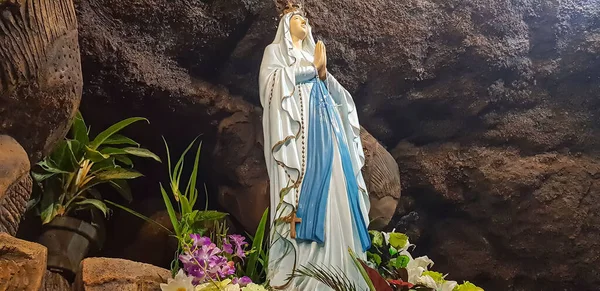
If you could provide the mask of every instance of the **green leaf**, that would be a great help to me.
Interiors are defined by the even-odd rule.
[[[179,200],[181,207],[181,212],[182,216],[184,214],[192,213],[192,207],[189,203],[188,199],[185,196],[181,195],[183,196],[179,196]]]
[[[452,290],[455,291],[483,291],[485,290],[473,284],[468,281],[465,281],[464,283],[457,286]]]
[[[147,118],[137,117],[133,117],[121,121],[111,126],[107,129],[97,135],[95,139],[90,143],[90,148],[95,150],[101,145],[109,138],[124,128],[130,125],[135,122],[144,120],[148,122]]]
[[[362,265],[356,255],[352,249],[348,248],[348,251],[355,265],[358,269],[361,275],[366,282],[368,287],[370,291],[377,291],[374,286],[372,281],[369,276],[367,272]]]
[[[373,230],[369,230],[369,234],[371,234],[372,238],[372,244],[377,247],[382,247],[383,245],[384,239],[383,234],[379,231]]]
[[[134,170],[121,168],[116,168],[112,169],[109,169],[101,171],[100,171],[94,175],[98,180],[102,181],[117,180],[130,179],[134,179],[143,176],[142,174]]]
[[[40,212],[41,219],[43,224],[49,223],[57,215],[57,211],[58,207],[54,191],[55,190],[51,188],[46,188],[42,195],[40,203],[41,214]]]
[[[389,241],[390,245],[398,250],[399,250],[405,247],[408,242],[408,238],[405,234],[392,232],[390,235]]]
[[[367,256],[368,260],[378,266],[380,266],[382,261],[381,256],[375,253],[369,252],[367,252]]]
[[[125,144],[128,145],[139,146],[140,144],[133,140],[125,136],[118,134],[114,134],[106,139],[102,144],[105,145],[121,145]]]
[[[162,185],[163,184],[160,184],[160,188],[163,199],[170,219],[175,232],[176,233],[178,238],[181,236],[181,232],[180,232],[178,220],[171,202],[170,199]]]
[[[80,112],[78,111],[76,115],[71,128],[71,132],[75,140],[84,145],[87,145],[89,142],[88,129]]]
[[[155,154],[148,150],[143,148],[131,147],[122,148],[106,147],[107,148],[103,148],[100,152],[103,154],[111,155],[127,155],[127,154],[140,157],[147,158],[151,158],[161,163],[161,159]]]
[[[133,167],[133,163],[131,159],[126,156],[120,155],[115,155],[114,158],[118,161],[125,165],[126,166]]]
[[[252,245],[251,250],[253,251],[248,257],[248,262],[246,266],[245,275],[251,278],[253,282],[257,282],[260,278],[258,272],[257,274],[258,265],[257,263],[260,257],[262,257],[264,252],[263,247],[263,243],[265,235],[266,227],[268,220],[269,207],[263,213],[262,217],[256,230],[254,238],[252,240]],[[263,263],[263,269],[266,269],[264,265]]]
[[[201,141],[198,146],[196,154],[193,168],[192,173],[188,182],[188,184],[186,188],[185,195],[189,198],[191,206],[195,205],[195,203],[197,199],[197,192],[196,185],[198,170],[199,160],[201,151],[202,143]]]
[[[117,167],[115,163],[115,159],[111,157],[107,159],[106,159],[92,165],[91,172],[94,173],[105,170],[118,168]]]
[[[204,211],[198,211],[195,216],[194,220],[197,221],[216,221],[224,219],[224,218],[229,215],[227,213],[211,210],[208,210]]]
[[[105,217],[108,217],[109,211],[105,203],[99,200],[95,199],[85,199],[74,203],[79,206],[88,206],[94,207],[100,210],[101,210]]]
[[[128,183],[124,180],[113,180],[108,183],[115,189],[116,189],[127,202],[131,202],[133,199]]]
[[[405,255],[401,255],[396,258],[396,269],[401,268],[406,268],[408,264],[410,261],[410,257],[409,257]]]
[[[52,166],[56,167],[62,171],[71,172],[75,171],[79,166],[78,162],[69,144],[66,140],[62,140],[56,147],[50,155],[49,157],[53,164]]]
[[[86,154],[85,152],[85,157],[95,163],[100,162],[104,160],[109,158],[111,156],[104,154],[101,153],[95,149],[94,149],[87,146],[85,148]]]
[[[85,154],[85,145],[80,142],[76,140],[66,140],[67,144],[71,150],[72,153],[75,158],[75,161],[79,162],[84,158]]]
[[[41,174],[33,172],[31,172],[32,176],[35,181],[39,183],[57,174],[58,173],[49,173]]]
[[[433,271],[424,271],[422,274],[422,276],[429,276],[438,284],[443,284],[445,281],[444,277],[446,277],[441,273]]]
[[[148,222],[152,223],[158,226],[167,232],[167,233],[172,234],[172,231],[168,229],[168,228],[154,220],[142,214],[131,209],[121,205],[108,200],[103,200],[107,203],[113,206],[121,209],[147,222]]]

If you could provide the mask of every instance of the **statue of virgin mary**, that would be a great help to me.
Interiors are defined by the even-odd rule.
[[[361,170],[364,164],[364,155],[360,137],[360,128],[355,105],[351,96],[326,69],[326,50],[322,42],[315,43],[308,21],[297,6],[288,5],[280,21],[276,37],[265,49],[259,75],[260,98],[263,109],[264,151],[270,181],[271,235],[268,268],[268,277],[272,288],[286,290],[331,290],[313,278],[293,276],[298,268],[316,266],[343,273],[362,290],[366,290],[366,285],[347,250],[352,249],[360,258],[365,259],[365,251],[371,246],[368,231],[369,200]]]

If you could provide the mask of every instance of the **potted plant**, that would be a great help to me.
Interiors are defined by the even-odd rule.
[[[68,278],[74,276],[80,262],[91,249],[100,249],[103,243],[104,231],[103,222],[110,212],[100,192],[96,190],[96,186],[103,184],[111,185],[127,201],[133,200],[127,181],[143,176],[133,168],[132,156],[153,159],[160,162],[160,158],[131,139],[119,134],[119,131],[135,122],[149,120],[139,117],[129,118],[116,123],[100,133],[92,139],[89,135],[89,129],[78,112],[71,128],[70,135],[58,144],[51,154],[38,163],[32,175],[39,190],[30,204],[30,208],[34,208],[41,217],[43,228],[39,241],[48,248],[48,269],[61,272]]]

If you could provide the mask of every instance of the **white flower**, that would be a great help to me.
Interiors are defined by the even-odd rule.
[[[404,251],[400,254],[408,256],[410,260],[407,265],[406,269],[408,274],[408,282],[415,284],[417,284],[420,277],[422,276],[423,272],[427,271],[429,267],[433,266],[434,262],[426,256],[424,256],[413,259],[411,255],[406,251]]]
[[[432,277],[428,275],[423,275],[425,276],[421,276],[417,279],[416,284],[420,284],[433,289],[436,290],[438,289],[437,283],[435,281]]]
[[[180,269],[176,275],[174,279],[170,278],[168,279],[167,284],[161,283],[160,287],[162,291],[194,291],[194,287],[192,283],[193,277],[189,277]]]
[[[440,291],[451,291],[459,284],[455,281],[445,281],[442,285],[440,289]]]

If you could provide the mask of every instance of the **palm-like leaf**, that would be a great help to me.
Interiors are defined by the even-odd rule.
[[[349,279],[344,272],[338,269],[324,266],[319,266],[309,263],[309,266],[302,266],[296,270],[295,274],[290,277],[295,278],[309,277],[317,280],[336,291],[358,291],[356,284]]]

